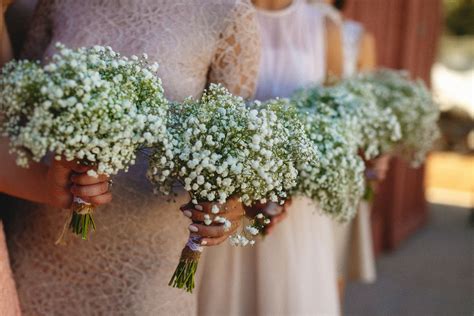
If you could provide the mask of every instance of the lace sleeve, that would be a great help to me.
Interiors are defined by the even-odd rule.
[[[229,20],[224,31],[220,33],[218,45],[212,61],[208,79],[208,82],[221,83],[225,86],[233,93],[241,96],[245,98],[251,98],[255,92],[260,54],[260,40],[255,11],[252,5],[247,1],[238,0],[235,6],[229,16]]]
[[[52,23],[51,19],[53,7],[53,0],[39,0],[32,18],[26,39],[21,52],[21,58],[36,60],[41,60],[52,38]]]

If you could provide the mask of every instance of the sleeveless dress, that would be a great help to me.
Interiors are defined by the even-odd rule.
[[[202,278],[199,290],[199,315],[207,316],[220,315],[339,315],[339,305],[333,247],[333,233],[330,219],[318,213],[318,206],[306,197],[294,197],[288,212],[288,217],[277,226],[272,234],[258,241],[254,247],[238,248],[225,244],[206,250],[201,266]],[[261,30],[262,40],[262,52],[256,98],[263,100],[277,96],[288,97],[293,91],[306,85],[321,84],[326,75],[325,56],[325,17],[322,12],[308,5],[302,0],[296,0],[288,7],[279,11],[256,11]]]
[[[376,277],[376,273],[370,217],[370,204],[366,201],[361,201],[359,207],[356,217],[350,223],[334,223],[334,227],[336,247],[336,258],[339,276],[367,283],[375,282]],[[348,77],[358,73],[357,64],[359,57],[361,41],[364,33],[363,25],[355,21],[347,20],[342,23],[344,64],[343,71],[344,77]]]
[[[181,214],[179,206],[189,201],[189,196],[182,190],[177,190],[176,196],[166,197],[153,195],[151,186],[145,177],[146,161],[142,156],[128,172],[114,177],[114,201],[96,211],[97,230],[87,242],[72,237],[64,248],[54,245],[68,212],[19,201],[5,223],[8,244],[23,315],[192,315],[196,313],[196,296],[168,286],[168,282],[178,262],[181,250],[187,240],[189,220]],[[68,0],[42,0],[38,5],[23,55],[35,59],[41,59],[54,53],[54,43],[59,41],[70,47],[98,45],[108,45],[125,55],[148,53],[150,60],[160,63],[159,74],[163,81],[166,96],[173,100],[181,100],[188,96],[199,96],[209,82],[221,82],[234,93],[249,97],[253,96],[259,59],[259,38],[254,9],[247,0],[90,0],[86,1]]]

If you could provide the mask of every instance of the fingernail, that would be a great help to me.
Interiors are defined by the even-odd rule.
[[[202,246],[207,245],[208,242],[206,240],[202,240],[204,241],[201,241],[201,245],[204,245]]]
[[[183,211],[183,213],[186,217],[191,218],[192,216],[192,212],[187,210]]]
[[[198,232],[198,227],[197,227],[194,225],[189,225],[188,228],[191,232]]]
[[[202,211],[203,209],[204,208],[200,205],[196,205],[194,206],[196,210]]]

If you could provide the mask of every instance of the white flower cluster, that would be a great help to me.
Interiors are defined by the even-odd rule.
[[[316,87],[302,90],[294,94],[293,100],[297,100],[300,105],[308,107],[317,107],[320,102],[324,103],[335,110],[334,116],[341,120],[342,124],[347,125],[343,128],[349,131],[346,135],[349,144],[354,144],[363,154],[366,159],[372,159],[391,150],[395,143],[400,139],[401,135],[400,127],[397,118],[389,108],[383,109],[377,106],[375,98],[371,94],[359,89],[355,94],[356,88],[348,83],[340,83],[330,87]]]
[[[156,75],[158,64],[148,64],[146,54],[141,58],[134,56],[130,58],[121,56],[109,47],[96,46],[92,48],[69,49],[60,44],[56,45],[58,52],[42,69],[38,64],[24,61],[12,62],[5,66],[0,77],[0,112],[4,113],[3,121],[0,127],[2,133],[10,138],[12,152],[17,153],[19,166],[27,166],[29,159],[38,161],[49,152],[53,152],[58,160],[63,156],[69,161],[74,160],[84,164],[96,166],[99,174],[114,174],[121,170],[125,170],[134,162],[137,149],[159,143],[167,146],[166,119],[168,103],[164,97],[161,81]]]
[[[169,193],[171,185],[176,178],[191,195],[194,205],[201,201],[216,201],[223,204],[231,195],[239,196],[244,204],[249,205],[257,201],[264,202],[268,200],[279,202],[287,197],[287,193],[296,183],[297,176],[296,163],[302,156],[302,150],[308,146],[295,138],[291,139],[293,132],[287,131],[287,123],[279,119],[279,114],[264,106],[258,109],[247,107],[242,98],[234,96],[221,86],[212,84],[199,100],[187,99],[184,103],[171,106],[168,128],[172,149],[157,148],[151,157],[148,177],[160,192]]]
[[[311,107],[306,103],[307,99],[302,99],[300,93],[299,97],[295,97],[293,101],[295,105],[300,111],[300,119],[305,125],[305,130],[318,149],[319,162],[315,165],[312,161],[298,165],[299,173],[298,185],[294,193],[309,197],[318,202],[322,211],[339,221],[347,221],[355,215],[358,203],[362,197],[365,188],[364,171],[364,162],[358,154],[357,143],[351,143],[351,130],[346,128],[347,124],[340,118],[336,110],[328,104],[322,102],[312,103]]]
[[[373,94],[376,100],[377,104],[382,110],[389,109],[395,114],[400,125],[402,137],[397,148],[403,156],[409,160],[413,166],[418,166],[423,162],[428,151],[432,148],[433,144],[440,134],[437,123],[439,116],[439,107],[434,101],[432,95],[421,80],[416,81],[410,80],[408,73],[386,69],[382,69],[377,71],[360,74],[348,81],[354,86],[359,86],[359,89],[367,92]]]
[[[251,220],[249,224],[246,225],[244,229],[242,234],[235,234],[229,237],[229,241],[232,246],[239,246],[244,247],[248,245],[254,246],[255,242],[254,238],[258,235],[263,231],[264,227],[270,223],[270,219],[265,217],[262,213],[258,213],[255,218]]]

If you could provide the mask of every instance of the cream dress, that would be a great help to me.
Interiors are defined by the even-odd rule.
[[[252,248],[233,248],[226,244],[206,250],[200,267],[203,278],[199,285],[199,314],[204,316],[219,315],[339,315],[339,304],[336,283],[336,274],[333,248],[333,232],[330,218],[318,214],[318,207],[309,198],[295,197],[288,211],[288,218],[279,224],[271,235],[261,240]],[[277,96],[286,97],[299,88],[309,85],[322,83],[326,75],[325,22],[323,11],[308,5],[302,0],[296,0],[288,7],[279,11],[257,11],[262,37],[262,52],[256,98],[263,100]]]
[[[178,262],[181,250],[188,237],[188,219],[181,214],[178,208],[190,198],[180,189],[173,198],[154,196],[150,185],[145,177],[146,163],[142,156],[128,173],[117,176],[113,187],[114,201],[96,212],[97,230],[87,242],[72,238],[66,247],[54,246],[55,241],[67,215],[65,211],[19,202],[17,206],[12,206],[11,219],[5,223],[13,271],[17,284],[20,301],[24,315],[192,315],[196,313],[196,297],[168,286],[168,282]],[[166,96],[174,100],[181,100],[188,96],[199,96],[209,82],[221,82],[233,92],[249,98],[253,94],[258,66],[259,42],[254,9],[248,1],[240,0],[81,0],[40,1],[33,19],[29,37],[24,50],[25,56],[36,59],[51,55],[54,51],[54,43],[60,41],[68,46],[110,45],[116,50],[126,55],[147,53],[150,59],[160,63],[159,74],[163,81]]]
[[[376,278],[375,260],[374,256],[370,216],[370,204],[366,201],[361,201],[356,218],[352,221],[344,224],[334,223],[335,228],[336,258],[339,276],[368,283],[374,282]],[[348,77],[356,73],[361,41],[364,31],[362,24],[349,20],[342,22],[343,38],[344,70],[344,76]]]

